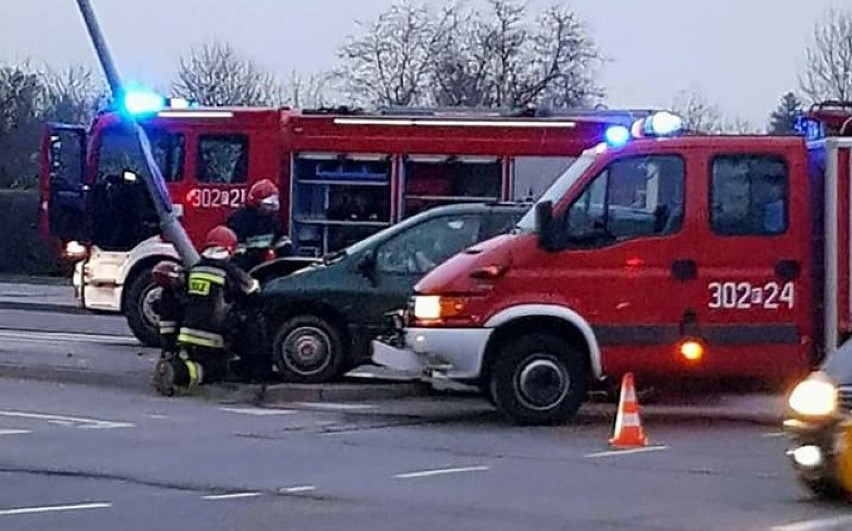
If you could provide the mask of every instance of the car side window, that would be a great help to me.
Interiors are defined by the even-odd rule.
[[[395,274],[424,274],[459,252],[479,241],[482,221],[480,216],[466,215],[462,216],[444,216],[423,222],[397,235],[377,248],[376,259],[376,267],[379,272]]]
[[[569,208],[563,221],[567,237],[572,242],[600,245],[637,238],[669,235],[680,231],[683,219],[685,170],[683,160],[675,156],[648,156],[621,159],[612,163],[589,184],[584,192]]]

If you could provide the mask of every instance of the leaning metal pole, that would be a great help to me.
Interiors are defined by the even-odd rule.
[[[199,259],[199,255],[180,222],[171,202],[165,182],[160,170],[154,159],[149,139],[144,130],[133,117],[126,116],[136,133],[148,173],[142,176],[159,218],[161,231],[166,240],[173,244],[182,260],[188,266],[194,265]],[[77,0],[78,7],[86,25],[88,32],[113,96],[118,101],[121,97],[124,87],[89,0]]]

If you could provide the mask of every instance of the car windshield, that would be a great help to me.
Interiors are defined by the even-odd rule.
[[[550,201],[555,202],[562,198],[572,186],[588,168],[592,165],[596,158],[597,154],[596,149],[588,149],[570,166],[558,177],[537,202]],[[535,227],[535,208],[530,208],[517,225],[517,229],[522,232],[532,232]]]
[[[372,247],[377,243],[383,241],[393,234],[407,230],[407,228],[418,223],[427,217],[431,216],[433,213],[424,212],[413,216],[393,226],[375,233],[366,238],[355,243],[343,250],[346,255],[356,255]]]

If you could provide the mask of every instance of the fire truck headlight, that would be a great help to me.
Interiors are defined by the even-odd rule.
[[[78,260],[84,258],[87,252],[86,247],[80,243],[76,241],[71,241],[66,243],[64,251],[66,257],[71,259]]]
[[[155,113],[166,107],[166,101],[164,97],[151,91],[141,90],[129,90],[124,93],[122,100],[123,107],[126,112],[134,116]]]
[[[607,128],[605,132],[605,139],[607,144],[612,147],[620,147],[625,145],[629,140],[631,135],[630,131],[627,127],[619,125],[614,125]]]
[[[439,296],[414,296],[414,315],[417,320],[438,320],[441,316],[441,304]]]
[[[836,410],[838,403],[838,393],[837,388],[824,373],[817,372],[812,375],[797,385],[792,392],[788,400],[789,405],[793,411],[801,415],[812,417],[822,417],[830,415]]]

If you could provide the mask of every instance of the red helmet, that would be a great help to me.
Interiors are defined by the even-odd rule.
[[[233,254],[235,252],[238,242],[237,235],[230,229],[227,226],[219,225],[208,232],[208,233],[205,239],[205,249],[216,247],[225,249],[229,254]]]
[[[177,288],[182,284],[183,278],[183,268],[178,264],[172,261],[161,261],[155,265],[152,271],[154,283],[160,286],[170,288]]]
[[[278,188],[270,179],[263,179],[251,186],[248,192],[247,201],[248,206],[255,208],[259,207],[263,203],[267,200],[271,200],[273,197],[277,199],[279,192]]]

